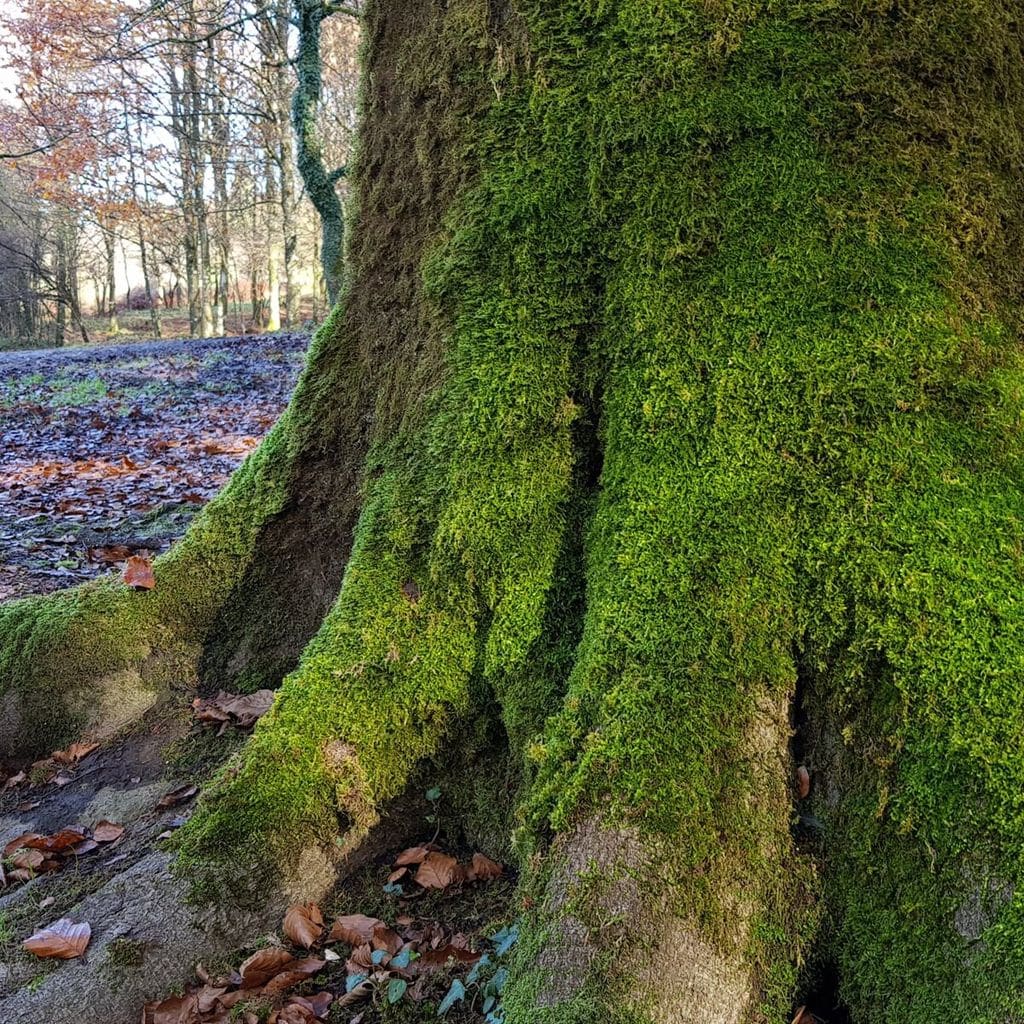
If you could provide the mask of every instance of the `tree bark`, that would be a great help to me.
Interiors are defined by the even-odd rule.
[[[1020,1021],[1024,995],[1022,671],[1023,389],[1019,388],[1024,236],[1024,25],[1010,0],[894,7],[853,3],[676,6],[399,1],[368,8],[362,129],[347,283],[282,422],[157,569],[157,590],[141,596],[110,582],[0,609],[0,668],[10,743],[45,751],[83,727],[113,727],[106,709],[151,703],[170,679],[195,678],[200,687],[282,685],[238,762],[211,786],[181,836],[177,870],[203,895],[228,887],[236,900],[265,898],[265,878],[295,896],[315,897],[379,826],[391,802],[479,716],[497,715],[519,783],[514,852],[522,865],[523,937],[503,1004],[509,1024],[784,1022],[812,983],[806,965],[833,966],[856,1024]],[[811,793],[796,790],[796,760],[810,766]]]

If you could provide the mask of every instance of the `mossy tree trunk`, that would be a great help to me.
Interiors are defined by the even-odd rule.
[[[115,694],[154,695],[166,679],[255,687],[285,677],[273,709],[182,833],[180,862],[191,878],[245,885],[270,870],[290,892],[315,896],[377,825],[388,804],[456,736],[500,735],[515,786],[503,831],[523,866],[527,933],[506,1002],[510,1022],[761,1022],[786,1020],[808,962],[831,961],[857,1024],[1023,1020],[1024,569],[1022,314],[1024,27],[1011,0],[890,2],[552,3],[379,2],[366,13],[366,82],[348,283],[283,421],[158,569],[158,591],[145,597],[102,584],[0,610],[5,704],[24,747],[62,740]],[[820,838],[794,841],[793,753],[810,761],[815,790],[799,811]]]

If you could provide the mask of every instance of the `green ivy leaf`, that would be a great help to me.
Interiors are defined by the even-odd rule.
[[[466,993],[466,989],[462,981],[458,979],[454,979],[447,993],[438,1008],[438,1016],[442,1016],[448,1012],[455,1003],[464,1000]]]

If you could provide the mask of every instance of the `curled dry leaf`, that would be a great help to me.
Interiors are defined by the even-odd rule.
[[[25,771],[20,771],[7,779],[3,784],[3,790],[11,789],[23,784],[27,781],[27,775]]]
[[[374,991],[375,985],[372,980],[366,979],[345,994],[337,998],[334,1004],[341,1008],[352,1006],[364,1001],[370,997]]]
[[[288,1001],[291,1003],[297,1003],[308,1006],[314,1013],[317,1018],[325,1018],[334,999],[334,995],[331,992],[323,991],[306,996],[294,996]]]
[[[272,1012],[267,1024],[316,1024],[316,1015],[312,1009],[297,1002],[293,1002]]]
[[[240,965],[241,987],[245,989],[260,988],[272,978],[297,962],[295,957],[283,949],[268,947],[253,954]]]
[[[86,837],[85,829],[75,826],[63,829],[50,836],[37,836],[25,841],[23,845],[29,848],[43,851],[47,853],[57,853],[81,843]]]
[[[458,863],[455,858],[439,852],[430,851],[419,866],[415,876],[415,881],[425,889],[444,889],[465,878],[465,871]]]
[[[810,794],[811,782],[809,770],[802,765],[797,768],[796,774],[797,790],[799,799],[804,799]]]
[[[354,948],[352,954],[345,964],[346,972],[350,974],[357,974],[370,970],[375,966],[373,962],[373,950],[368,942]]]
[[[422,969],[431,969],[445,967],[450,961],[462,964],[471,964],[479,960],[482,954],[452,943],[448,943],[435,949],[429,950],[423,953],[417,963]]]
[[[100,743],[95,741],[90,742],[77,742],[70,745],[67,752],[71,759],[72,763],[76,763],[96,750],[100,747]]]
[[[137,555],[131,555],[126,561],[122,575],[123,583],[137,590],[151,590],[155,588],[156,582],[151,560],[143,556]]]
[[[501,865],[482,854],[477,852],[473,854],[470,871],[472,877],[478,880],[485,880],[498,877],[504,874],[504,869]]]
[[[38,931],[22,943],[24,948],[38,957],[47,958],[72,959],[82,955],[89,943],[91,936],[91,929],[88,923],[79,923],[63,918]]]
[[[111,843],[116,841],[121,838],[125,831],[125,826],[106,820],[102,820],[96,824],[92,830],[92,838],[99,843]]]
[[[146,1004],[143,1009],[142,1024],[183,1024],[194,1019],[196,1009],[197,997],[195,993],[189,993],[183,996],[173,996]]]
[[[369,944],[372,940],[374,931],[377,927],[385,925],[383,921],[361,914],[351,914],[342,916],[336,919],[329,936],[329,941],[341,941],[354,946]]]
[[[322,914],[319,907],[314,903],[291,905],[285,913],[283,924],[283,931],[295,944],[308,949],[318,941],[324,930],[324,924]]]
[[[199,787],[195,785],[182,785],[170,791],[159,800],[156,805],[157,809],[165,809],[173,807],[192,799],[199,791]]]
[[[401,937],[393,930],[387,926],[382,924],[374,929],[371,942],[373,949],[378,950],[384,950],[393,956],[399,952],[403,944]]]
[[[19,849],[10,858],[10,863],[14,868],[34,872],[39,870],[47,859],[45,854],[41,850],[29,849]]]
[[[251,728],[271,707],[274,697],[274,691],[267,689],[262,689],[251,694],[237,695],[222,691],[212,698],[197,698],[192,702],[196,719],[203,722],[224,723],[233,722],[242,728]]]
[[[24,833],[8,842],[3,849],[3,856],[9,856],[19,849],[27,848],[30,841],[44,838],[40,833]]]
[[[292,963],[283,971],[275,975],[263,986],[262,995],[273,998],[281,995],[290,988],[303,982],[323,968],[327,962],[323,960],[310,958]]]
[[[410,865],[419,864],[423,862],[431,851],[427,846],[415,846],[407,849],[400,853],[394,862],[396,868]]]

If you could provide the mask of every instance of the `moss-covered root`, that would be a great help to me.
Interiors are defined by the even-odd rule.
[[[593,812],[556,837],[536,877],[536,910],[529,919],[506,1005],[511,1024],[578,1024],[608,1021],[637,1024],[720,1024],[787,1019],[793,983],[792,959],[800,939],[785,929],[796,917],[794,896],[806,873],[791,849],[788,831],[789,794],[786,783],[788,725],[783,701],[765,705],[750,720],[741,755],[748,769],[747,829],[757,830],[739,842],[735,836],[717,835],[718,849],[698,867],[689,862],[694,848],[705,845],[688,831],[657,834],[641,826],[614,824]]]
[[[291,431],[287,415],[192,525],[183,541],[155,563],[156,590],[138,593],[114,579],[98,580],[59,594],[13,602],[0,607],[0,748],[7,756],[30,755],[49,750],[84,732],[106,736],[142,713],[170,685],[188,686],[194,681],[201,648],[209,623],[249,564],[260,525],[279,510],[285,498],[286,449]]]

